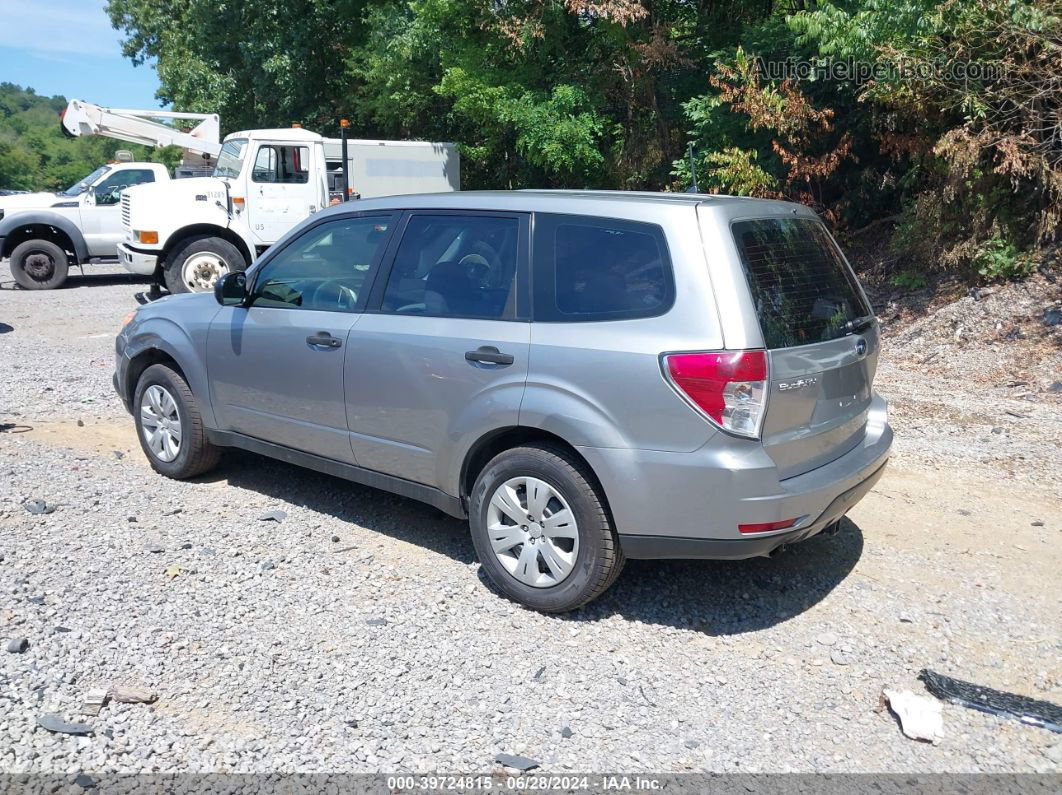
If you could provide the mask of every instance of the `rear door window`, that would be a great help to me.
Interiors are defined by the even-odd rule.
[[[394,259],[383,296],[382,311],[432,316],[494,319],[511,319],[515,311],[515,282],[520,234],[520,218],[513,216],[447,214],[418,214],[409,219]]]
[[[535,214],[533,273],[534,317],[536,321],[557,322],[581,322],[630,319],[655,316],[667,312],[674,300],[674,282],[663,230],[652,224],[616,219],[561,215]]]
[[[734,222],[732,230],[767,348],[779,349],[832,340],[850,333],[849,323],[871,314],[855,278],[822,223],[811,218],[771,218]]]

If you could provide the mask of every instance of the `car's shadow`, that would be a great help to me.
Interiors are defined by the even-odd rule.
[[[849,575],[863,552],[862,530],[846,517],[836,535],[814,537],[773,557],[733,561],[630,561],[613,587],[599,599],[558,619],[576,622],[594,622],[616,615],[639,622],[672,626],[713,635],[728,635],[760,630],[783,622],[813,607]],[[467,565],[476,559],[466,524],[421,503],[234,449],[226,453],[222,466],[208,477],[294,505],[302,506],[450,557]],[[340,541],[334,544],[337,554],[356,554],[340,535]],[[489,587],[481,568],[479,578]]]

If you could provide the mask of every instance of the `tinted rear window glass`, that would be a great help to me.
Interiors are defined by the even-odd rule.
[[[670,307],[674,298],[673,278],[663,231],[659,226],[627,220],[558,215],[537,214],[535,218],[534,249],[534,315],[538,321],[572,322],[628,319],[660,315]]]
[[[870,314],[852,274],[822,224],[814,219],[779,218],[736,222],[732,228],[767,348],[774,349],[791,347],[835,339],[848,333],[847,323]]]
[[[518,256],[519,219],[515,217],[416,214],[410,220],[402,237],[386,287],[382,307],[383,311],[444,317],[502,319],[513,316],[514,280]]]

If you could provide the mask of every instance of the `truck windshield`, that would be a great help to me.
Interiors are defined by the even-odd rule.
[[[242,169],[242,164],[247,145],[247,139],[234,139],[224,143],[218,156],[213,175],[215,177],[223,177],[234,178],[239,176]]]
[[[110,166],[105,165],[99,167],[88,175],[72,185],[65,191],[61,195],[74,197],[79,195],[106,173],[111,170]]]

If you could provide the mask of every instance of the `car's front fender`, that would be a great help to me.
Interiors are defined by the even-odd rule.
[[[211,394],[205,363],[205,350],[209,320],[204,323],[201,329],[194,326],[190,329],[164,316],[156,315],[137,322],[135,327],[126,331],[124,350],[121,354],[130,364],[127,369],[125,389],[131,403],[137,380],[144,367],[138,367],[136,363],[145,363],[144,356],[150,357],[153,351],[157,351],[174,361],[184,376],[197,402],[205,426],[211,428],[217,427],[210,398]]]

